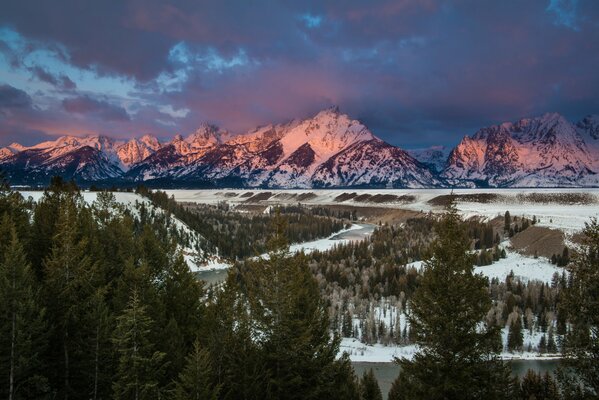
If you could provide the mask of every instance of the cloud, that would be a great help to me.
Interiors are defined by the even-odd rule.
[[[562,25],[571,29],[577,31],[579,30],[578,21],[577,23],[578,17],[577,12],[578,0],[550,0],[546,10],[554,15],[554,23],[557,25]]]
[[[129,121],[130,117],[125,109],[105,101],[94,99],[88,96],[81,96],[66,99],[62,101],[62,106],[67,112],[77,114],[91,114],[108,121]]]
[[[32,102],[31,97],[24,91],[16,88],[7,84],[0,84],[0,110],[3,109],[27,108],[31,106]]]
[[[259,124],[306,117],[331,104],[364,121],[374,133],[395,144],[416,148],[431,144],[452,144],[481,126],[551,111],[563,112],[571,120],[599,110],[599,2],[592,0],[507,0],[499,2],[424,0],[328,0],[297,2],[245,1],[203,2],[147,0],[99,1],[84,5],[76,0],[39,1],[34,8],[27,2],[8,2],[0,16],[0,79],[29,93],[29,103],[45,109],[12,114],[13,125],[49,132],[99,132],[118,135],[145,133],[169,134],[192,132],[203,121],[213,122],[235,132],[244,132]]]
[[[29,69],[35,77],[39,80],[50,84],[60,89],[71,90],[76,89],[76,84],[67,76],[63,74],[53,74],[40,66],[30,67]]]

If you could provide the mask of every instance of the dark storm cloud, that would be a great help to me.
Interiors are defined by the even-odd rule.
[[[109,103],[105,101],[94,99],[88,96],[82,96],[80,97],[69,98],[62,101],[62,104],[65,110],[70,113],[81,114],[91,114],[103,119],[110,121],[130,121],[130,116],[124,108]]]
[[[41,67],[36,66],[29,69],[35,77],[41,81],[48,83],[60,89],[71,90],[76,89],[76,84],[67,76],[63,74],[53,74]]]
[[[28,48],[49,47],[67,64],[95,74],[134,82],[127,110],[117,101],[104,101],[101,93],[83,93],[75,98],[55,100],[68,112],[94,116],[89,128],[110,134],[111,129],[129,129],[133,136],[142,130],[163,134],[167,131],[188,133],[205,119],[239,133],[256,125],[307,116],[331,104],[338,104],[342,110],[364,121],[374,133],[395,144],[411,147],[435,144],[451,144],[484,125],[552,111],[560,112],[572,120],[599,111],[599,3],[592,0],[507,0],[499,2],[426,0],[338,1],[247,1],[205,2],[145,0],[83,2],[72,0],[53,2],[24,0],[3,5],[0,23],[28,39]],[[67,76],[53,66],[27,66],[37,79],[69,90]],[[1,37],[0,51],[6,53],[17,71],[27,50],[18,55]],[[170,116],[160,111],[166,104],[173,110],[190,109],[188,113]],[[70,89],[83,86],[69,73],[74,82]]]
[[[2,109],[25,108],[31,106],[31,98],[26,92],[11,86],[7,84],[0,84],[0,110]]]

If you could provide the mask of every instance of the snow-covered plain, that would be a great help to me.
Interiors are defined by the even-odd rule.
[[[547,283],[551,283],[553,275],[556,273],[560,275],[564,272],[564,268],[558,267],[550,262],[548,259],[543,257],[536,258],[527,257],[515,252],[507,250],[506,253],[507,257],[495,262],[491,265],[478,267],[474,268],[476,273],[481,273],[490,279],[496,278],[500,281],[504,281],[509,274],[513,272],[515,277],[519,278],[524,282],[532,280],[539,280]]]
[[[537,188],[533,189],[457,189],[452,192],[457,195],[470,195],[488,193],[499,195],[498,201],[486,203],[459,200],[456,205],[458,209],[465,217],[478,216],[493,218],[510,210],[511,215],[533,217],[540,219],[538,225],[563,230],[567,235],[581,230],[591,217],[599,217],[599,188],[577,189],[548,189]],[[328,189],[324,190],[312,189],[280,190],[246,189],[184,190],[165,190],[169,195],[173,195],[177,201],[210,204],[226,201],[233,205],[247,203],[248,197],[242,195],[270,192],[272,198],[259,202],[264,205],[283,204],[298,204],[298,199],[286,195],[313,194],[300,202],[304,205],[344,205],[360,207],[380,207],[404,209],[428,212],[443,212],[443,206],[432,205],[429,201],[438,196],[451,194],[451,189],[349,189]],[[592,201],[587,204],[563,204],[522,201],[520,197],[532,194],[582,194],[589,196]],[[349,193],[377,195],[413,196],[413,200],[402,202],[395,201],[371,203],[351,199],[341,202],[335,199],[343,193]]]
[[[340,346],[340,353],[347,352],[352,362],[370,362],[374,363],[387,362],[393,362],[396,358],[400,358],[412,359],[414,355],[418,350],[418,345],[394,346],[385,346],[381,344],[367,345],[354,338],[342,338]],[[500,353],[500,357],[504,360],[546,360],[559,358],[560,354],[542,354],[535,351],[509,352],[505,349]],[[533,349],[537,347],[543,335],[540,331],[531,333],[527,330],[523,330],[523,348],[528,349],[530,344]],[[503,343],[507,343],[508,328],[503,328],[502,333]]]

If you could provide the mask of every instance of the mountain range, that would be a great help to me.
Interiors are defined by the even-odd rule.
[[[129,140],[118,140],[103,136],[65,136],[28,147],[15,143],[0,149],[0,167],[12,185],[46,185],[52,176],[59,175],[82,184],[131,185],[142,183],[152,186],[192,188],[219,187],[312,188],[358,187],[426,188],[431,187],[584,187],[599,186],[599,116],[589,116],[577,123],[571,123],[559,114],[553,113],[482,128],[472,136],[465,136],[454,149],[438,146],[427,149],[406,151],[377,138],[365,125],[334,108],[321,111],[314,117],[282,124],[262,126],[242,135],[233,136],[215,126],[206,124],[187,137],[176,135],[171,141],[163,142],[149,135]]]

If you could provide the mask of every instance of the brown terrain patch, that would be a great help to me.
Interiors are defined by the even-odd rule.
[[[353,199],[354,198],[357,196],[357,193],[355,192],[351,193],[342,193],[342,194],[335,197],[334,200],[334,201],[338,202],[342,202]]]
[[[489,203],[499,201],[502,196],[497,194],[489,193],[479,193],[475,194],[449,195],[443,195],[437,196],[429,200],[428,203],[434,206],[448,206],[453,198],[457,201],[469,202],[482,203]]]
[[[427,215],[426,213],[411,210],[383,207],[366,207],[346,205],[323,205],[318,207],[327,208],[336,211],[346,211],[355,212],[357,218],[365,222],[376,224],[380,223],[401,224],[410,218],[423,217]]]
[[[252,192],[245,192],[245,193],[240,196],[240,197],[245,198],[251,197],[255,194]]]
[[[317,197],[317,195],[312,192],[302,193],[289,193],[283,192],[275,195],[271,198],[274,199],[284,201],[295,201],[299,202],[312,200],[313,199]]]
[[[597,202],[597,198],[593,195],[589,193],[534,193],[522,194],[523,193],[517,195],[517,199],[521,202],[544,203],[571,204],[591,204]]]
[[[246,200],[246,202],[251,203],[259,202],[268,200],[273,196],[273,192],[260,192],[251,197]]]
[[[358,195],[354,192],[352,193],[343,193],[335,197],[334,200],[336,202],[344,202],[349,200],[353,200],[354,202],[367,203],[383,204],[388,203],[408,203],[413,202],[417,199],[412,195],[404,195],[400,196],[391,194],[364,194]]]
[[[550,258],[554,254],[561,254],[565,245],[565,236],[562,231],[545,227],[531,226],[530,227],[521,232],[518,233],[511,238],[512,247],[521,254],[532,256],[536,255]]]
[[[318,196],[314,193],[310,192],[306,193],[302,193],[297,195],[297,201],[306,201],[311,200],[317,197]]]

